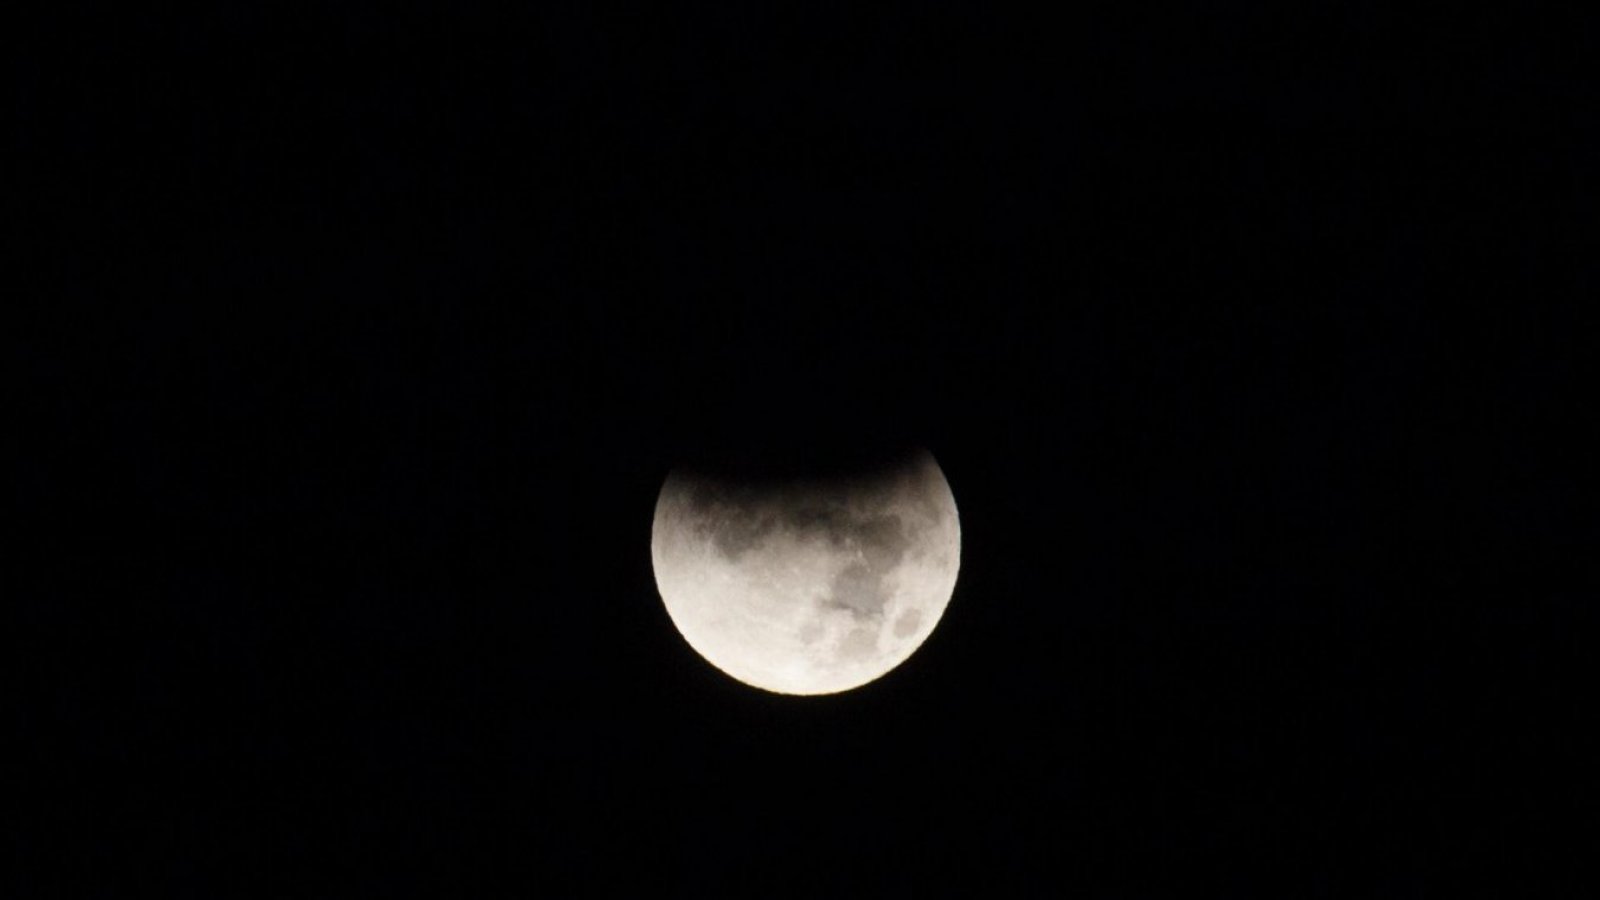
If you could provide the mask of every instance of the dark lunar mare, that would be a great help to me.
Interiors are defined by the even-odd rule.
[[[916,458],[900,457],[893,466],[879,464],[861,472],[824,479],[782,479],[760,478],[742,480],[705,473],[685,474],[689,508],[693,515],[692,527],[725,558],[735,562],[782,530],[804,539],[824,540],[834,547],[855,551],[860,557],[836,574],[820,602],[823,607],[847,611],[858,620],[879,620],[890,597],[886,580],[920,536],[926,524],[886,510],[910,500],[920,508],[930,502]]]

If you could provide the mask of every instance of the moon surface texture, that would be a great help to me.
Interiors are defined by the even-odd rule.
[[[932,454],[922,450],[900,464],[857,477],[773,482],[742,481],[677,470],[669,475],[659,495],[653,523],[652,552],[655,577],[668,614],[689,645],[715,667],[743,683],[782,694],[813,695],[845,691],[877,679],[903,662],[924,642],[939,621],[953,592],[959,567],[960,533],[954,497]]]

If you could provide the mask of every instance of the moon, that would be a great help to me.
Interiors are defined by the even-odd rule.
[[[690,647],[719,670],[745,684],[781,694],[816,695],[848,691],[881,677],[913,655],[938,624],[952,595],[959,567],[960,529],[954,497],[939,465],[925,449],[888,467],[845,478],[788,479],[780,482],[741,480],[678,469],[669,474],[657,499],[652,532],[652,559],[658,589],[671,620]]]

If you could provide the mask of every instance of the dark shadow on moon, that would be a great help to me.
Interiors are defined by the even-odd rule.
[[[786,530],[803,539],[825,540],[832,548],[858,552],[863,562],[855,567],[864,575],[846,574],[834,585],[841,605],[861,610],[872,603],[855,599],[872,593],[866,583],[879,581],[905,558],[906,553],[914,546],[925,526],[919,522],[909,525],[899,514],[859,513],[841,501],[831,503],[808,497],[763,496],[759,491],[703,483],[690,489],[690,505],[695,514],[693,527],[707,539],[724,558],[734,562],[781,530]]]
[[[855,531],[854,541],[865,557],[869,566],[877,571],[894,567],[903,559],[909,547],[914,543],[919,527],[908,529],[899,515],[881,515],[862,521]]]
[[[771,535],[777,527],[778,519],[770,512],[762,512],[760,498],[753,492],[711,483],[702,482],[693,486],[689,494],[689,505],[694,514],[694,527],[726,560],[736,561]]]
[[[745,553],[759,545],[775,530],[776,522],[772,516],[759,518],[753,525],[734,519],[722,518],[711,524],[711,537],[714,545],[721,554],[730,561],[736,561]]]

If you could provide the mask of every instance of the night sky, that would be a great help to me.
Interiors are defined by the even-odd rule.
[[[7,78],[7,218],[27,232],[6,272],[11,467],[4,631],[21,639],[7,661],[9,876],[8,896],[678,896],[1449,897],[1462,884],[1513,896],[1574,896],[1595,880],[1595,749],[1582,743],[1600,598],[1597,402],[1600,90],[1578,77],[1596,32],[1554,3],[1404,16],[1384,2],[1324,8],[1085,4],[1030,22],[995,9],[826,10],[800,3],[629,11],[226,3],[219,9],[59,7],[21,23]],[[908,443],[932,450],[954,491],[964,536],[960,578],[942,624],[906,664],[854,693],[799,699],[751,690],[709,667],[676,634],[655,590],[648,543],[656,495],[672,467],[711,460],[794,471],[843,468]]]

